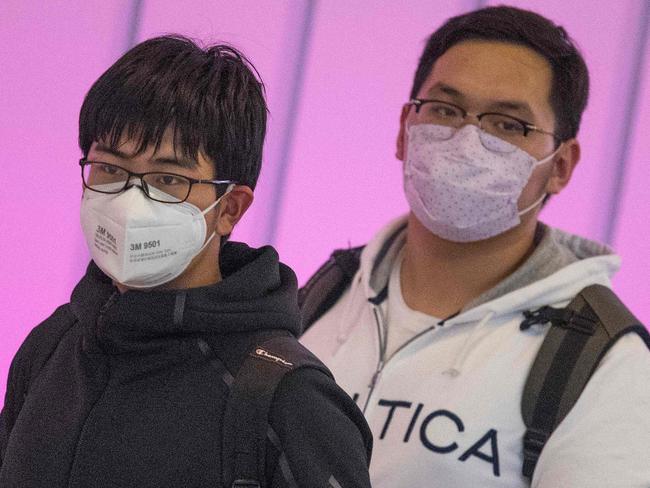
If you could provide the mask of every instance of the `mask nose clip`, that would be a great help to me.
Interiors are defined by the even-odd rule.
[[[134,175],[130,175],[129,180],[128,180],[124,189],[125,192],[134,187],[138,187],[147,197],[149,194],[149,189],[147,183],[143,179],[139,177]],[[136,181],[132,183],[130,180],[135,179]]]

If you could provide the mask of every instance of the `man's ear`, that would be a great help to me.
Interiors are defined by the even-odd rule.
[[[404,161],[404,141],[405,133],[406,121],[411,105],[405,104],[402,108],[400,118],[400,126],[397,138],[396,145],[396,158],[401,161]]]
[[[225,195],[219,204],[219,216],[217,220],[216,231],[217,234],[223,236],[231,234],[233,229],[253,202],[254,198],[254,194],[250,187],[243,185],[237,185],[226,195]]]
[[[555,159],[551,175],[546,186],[546,193],[551,194],[558,194],[567,186],[571,179],[574,170],[579,161],[581,152],[580,143],[574,138],[564,142]]]

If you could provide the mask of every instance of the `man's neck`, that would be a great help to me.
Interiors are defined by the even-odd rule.
[[[534,240],[536,220],[532,215],[518,226],[498,236],[477,242],[465,243],[455,243],[440,238],[424,228],[414,215],[410,213],[401,274],[402,292],[406,303],[410,308],[436,317],[445,318],[459,311],[469,302],[496,285],[520,266],[534,249]]]

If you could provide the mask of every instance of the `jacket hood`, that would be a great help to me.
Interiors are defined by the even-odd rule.
[[[119,353],[163,346],[170,339],[178,339],[188,335],[243,333],[274,329],[283,329],[295,335],[300,331],[300,319],[297,301],[297,281],[294,272],[279,261],[277,252],[270,246],[253,249],[244,244],[228,242],[221,251],[221,263],[222,281],[210,286],[177,290],[129,290],[121,295],[107,276],[91,261],[85,275],[72,292],[71,308],[76,317],[89,327],[100,346],[106,353]]]
[[[484,320],[487,316],[492,317],[534,309],[551,304],[562,305],[569,302],[579,291],[592,284],[610,285],[611,278],[620,267],[620,258],[607,246],[539,223],[538,231],[540,240],[535,250],[521,267],[495,287],[475,299],[445,324],[463,323]],[[403,216],[387,224],[365,248],[361,257],[361,279],[368,299],[375,299],[386,286],[393,263],[406,240],[407,217]]]

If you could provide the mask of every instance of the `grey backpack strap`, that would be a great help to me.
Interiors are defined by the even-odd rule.
[[[304,287],[300,289],[298,298],[303,324],[303,333],[326,312],[333,306],[349,286],[360,265],[360,257],[364,246],[348,249],[335,251],[330,258],[310,279]]]
[[[252,349],[244,360],[232,383],[223,421],[222,452],[222,472],[225,487],[243,487],[258,488],[268,486],[266,480],[266,443],[268,439],[280,453],[278,463],[288,485],[297,487],[278,438],[269,423],[269,413],[275,392],[284,375],[299,368],[310,367],[332,376],[324,365],[292,336],[281,336],[266,341]]]
[[[527,312],[521,325],[522,331],[536,323],[552,323],[529,373],[522,397],[522,416],[527,429],[523,442],[524,457],[523,472],[524,476],[531,478],[542,450],[549,437],[575,404],[591,376],[608,350],[625,334],[633,332],[639,334],[650,348],[650,334],[609,288],[599,285],[592,285],[582,290],[565,309],[544,307],[534,312]]]

